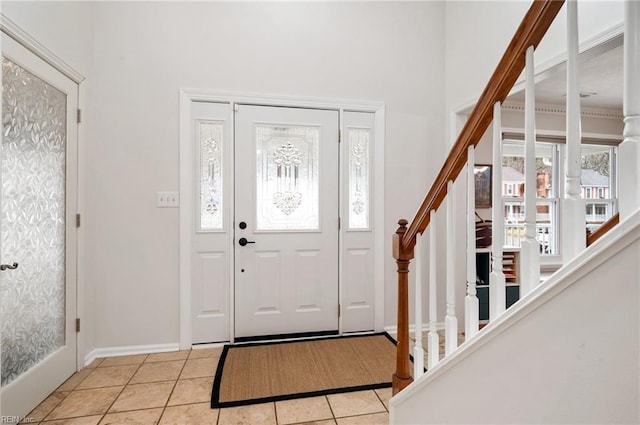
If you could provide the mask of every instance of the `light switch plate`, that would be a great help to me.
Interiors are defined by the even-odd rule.
[[[179,207],[179,192],[157,192],[157,200],[156,205],[161,208],[170,207]]]

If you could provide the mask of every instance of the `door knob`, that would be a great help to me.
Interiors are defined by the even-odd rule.
[[[240,238],[238,242],[240,246],[244,246],[248,244],[252,244],[256,242],[254,241],[248,241],[246,238],[242,237],[244,238]]]
[[[9,270],[13,270],[17,268],[18,268],[18,263],[14,262],[12,265],[6,264],[4,264],[0,265],[0,271]]]

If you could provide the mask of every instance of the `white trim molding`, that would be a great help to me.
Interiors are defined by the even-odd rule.
[[[180,219],[180,344],[181,349],[191,348],[192,340],[191,297],[191,275],[192,233],[191,222],[194,209],[190,197],[194,183],[192,173],[193,154],[191,145],[190,118],[192,102],[208,102],[229,104],[231,108],[230,127],[230,138],[235,139],[233,106],[239,104],[248,105],[289,107],[332,110],[338,111],[341,118],[344,112],[368,112],[374,114],[375,143],[372,162],[374,171],[372,184],[374,202],[373,206],[374,256],[374,326],[376,331],[382,331],[384,327],[384,268],[385,260],[384,198],[385,102],[285,96],[268,94],[251,94],[226,91],[213,91],[189,88],[184,88],[179,91],[180,105],[180,141],[179,145],[180,159],[180,190],[181,196]],[[234,342],[234,289],[233,265],[230,264],[230,342]],[[233,177],[230,190],[234,190]],[[340,321],[340,333],[342,333],[342,321]]]
[[[45,46],[30,35],[3,14],[0,13],[0,30],[8,35],[24,47],[53,67],[78,84],[84,81],[85,77],[80,73],[70,66],[63,60]]]
[[[93,362],[96,358],[113,357],[143,354],[147,354],[169,352],[179,351],[180,347],[180,343],[169,343],[167,344],[137,345],[138,346],[126,346],[108,347],[95,349],[88,353],[84,358],[84,365],[87,366]]]

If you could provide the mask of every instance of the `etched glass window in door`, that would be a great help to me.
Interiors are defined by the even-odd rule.
[[[223,163],[222,159],[223,147],[223,123],[212,121],[197,121],[197,126],[199,145],[200,193],[199,202],[200,206],[199,229],[203,231],[223,230]]]
[[[65,344],[65,196],[67,99],[65,94],[10,60],[2,58],[2,150],[1,171],[2,175],[1,224],[1,259],[2,264],[18,262],[18,269],[0,272],[0,293],[2,386],[9,383]]]
[[[369,155],[370,133],[370,129],[363,129],[349,128],[347,133],[349,146],[349,229],[369,229],[370,198],[369,175]]]
[[[319,151],[320,129],[316,127],[259,125],[255,129],[256,151],[256,231],[293,230],[319,230]]]

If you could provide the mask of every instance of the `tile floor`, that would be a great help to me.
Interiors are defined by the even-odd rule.
[[[391,395],[391,389],[363,391],[238,407],[218,409],[210,409],[210,398],[213,378],[222,348],[209,348],[174,352],[98,359],[71,377],[26,417],[32,424],[51,425],[149,425],[154,424],[167,425],[214,424],[223,425],[242,424],[251,425],[270,424],[367,425],[388,424],[388,402]]]

